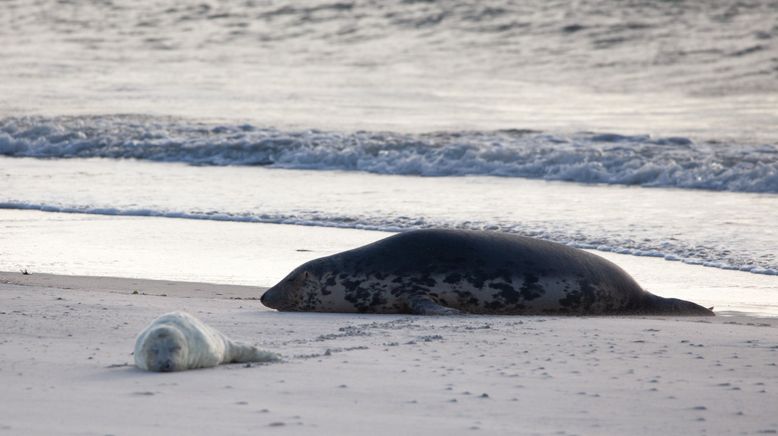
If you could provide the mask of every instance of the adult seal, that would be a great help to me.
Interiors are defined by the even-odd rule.
[[[233,341],[220,332],[186,312],[171,312],[158,317],[137,336],[134,352],[134,359],[137,367],[144,370],[164,372],[213,367],[225,363],[252,362],[269,362],[279,360],[279,356],[273,353],[260,350],[251,345]]]
[[[623,270],[611,262],[593,254],[557,243],[497,232],[446,230],[418,230],[398,234],[368,245],[305,263],[263,294],[260,300],[265,306],[283,311],[402,313],[444,315],[466,313],[477,314],[532,315],[601,315],[624,314],[659,315],[713,315],[712,311],[689,301],[656,296],[644,290]]]

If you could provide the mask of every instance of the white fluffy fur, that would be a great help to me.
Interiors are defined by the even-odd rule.
[[[250,362],[264,362],[280,360],[277,354],[256,349],[256,347],[231,340],[220,332],[186,312],[171,312],[158,317],[137,336],[134,354],[135,363],[138,368],[151,371],[178,371],[190,369],[213,367],[223,363]]]

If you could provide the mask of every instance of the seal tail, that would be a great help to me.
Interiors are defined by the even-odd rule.
[[[649,301],[646,307],[650,309],[646,311],[650,314],[680,316],[716,316],[711,308],[706,308],[695,303],[689,301],[673,298],[668,298],[660,297],[649,293]]]

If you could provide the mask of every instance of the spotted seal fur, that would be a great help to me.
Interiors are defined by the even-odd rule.
[[[305,263],[263,294],[260,300],[265,306],[284,311],[439,314],[576,315],[642,314],[649,315],[713,315],[712,311],[689,301],[656,296],[644,290],[623,270],[611,262],[591,253],[556,243],[498,232],[447,230],[420,230],[401,233],[361,247]]]

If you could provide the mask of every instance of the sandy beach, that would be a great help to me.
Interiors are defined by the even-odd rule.
[[[0,311],[0,436],[269,435],[401,436],[510,435],[778,435],[778,53],[778,2],[576,1],[239,1],[134,0],[126,1],[3,0],[0,9]],[[592,253],[614,263],[647,292],[714,309],[714,317],[608,316],[433,316],[275,311],[291,307],[260,295],[288,276],[287,286],[319,291],[335,301],[323,301],[309,291],[302,307],[342,309],[340,298],[359,308],[389,307],[393,297],[425,290],[393,308],[434,309],[442,291],[497,313],[529,304],[551,310],[582,304],[607,310],[651,307],[614,294],[641,295],[638,286],[606,262],[529,242],[456,244],[456,239],[399,245],[380,259],[356,251],[353,262],[333,262],[326,275],[299,265],[409,231],[429,229],[489,231],[553,242]],[[282,356],[281,360],[165,373],[145,371],[134,365],[135,339],[154,319],[173,311],[186,311],[230,338]],[[170,369],[170,354],[202,364],[166,330],[137,354]],[[244,356],[228,346],[210,357]],[[215,333],[206,344],[230,344]]]
[[[579,317],[436,317],[295,313],[280,313],[263,308],[256,299],[261,289],[256,287],[132,279],[0,273],[0,308],[0,384],[4,385],[0,429],[5,434],[121,435],[126,434],[355,434],[769,434],[778,431],[775,405],[778,401],[778,319],[735,316],[709,318]],[[213,369],[157,374],[135,369],[131,354],[136,334],[157,315],[174,310],[186,310],[232,337],[284,355],[284,362],[258,365],[226,365]]]

